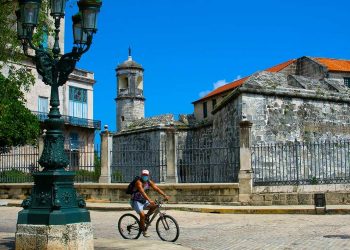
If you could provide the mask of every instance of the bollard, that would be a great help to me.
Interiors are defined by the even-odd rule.
[[[316,214],[325,214],[326,212],[326,203],[325,194],[323,193],[316,193],[314,194],[314,198],[315,210]]]

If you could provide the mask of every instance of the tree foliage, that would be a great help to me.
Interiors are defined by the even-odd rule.
[[[26,101],[23,93],[29,91],[31,86],[35,84],[35,79],[31,72],[26,70],[26,66],[21,63],[25,60],[22,50],[21,42],[17,38],[15,10],[19,8],[17,1],[11,0],[0,0],[1,5],[0,12],[0,103],[0,147],[19,145],[24,145],[30,143],[34,143],[39,134],[39,120],[25,106]],[[38,44],[41,40],[43,32],[51,32],[52,22],[48,17],[48,6],[47,1],[43,1],[39,18],[39,23],[33,38],[34,43]]]
[[[32,83],[30,83],[34,80],[32,75],[30,77],[24,68],[15,70],[12,66],[8,77],[4,77],[4,75],[0,74],[0,147],[16,145],[24,145],[30,143],[34,143],[39,134],[39,122],[36,116],[31,113],[32,112],[25,107],[25,101],[22,89],[28,89]]]

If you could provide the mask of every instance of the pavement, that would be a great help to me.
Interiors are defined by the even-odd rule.
[[[328,214],[350,214],[350,205],[328,206],[327,205],[326,210],[322,209],[315,210],[315,206],[246,206],[195,204],[166,204],[166,208],[170,210],[192,212],[196,212],[199,214],[251,214],[302,214],[306,215],[315,214],[320,214],[325,212]],[[104,233],[94,239],[95,249],[118,249],[122,250],[142,248],[143,249],[170,249],[200,249],[199,247],[191,248],[181,245],[181,241],[174,243],[165,242],[161,241],[156,238],[146,239],[142,237],[137,240],[127,240],[109,237]],[[92,211],[100,212],[107,211],[115,212],[126,211],[131,211],[130,206],[126,203],[91,202],[87,202],[87,208]],[[14,228],[11,230],[5,230],[5,232],[0,232],[0,250],[7,249],[14,249],[14,242],[15,236],[13,232]],[[14,207],[18,210],[22,200],[6,200],[2,199],[0,202],[0,206],[11,208]],[[8,223],[4,217],[3,224],[15,225],[15,222],[8,221]],[[185,225],[185,220],[182,220],[181,225]],[[210,224],[209,229],[213,227],[213,224]],[[221,234],[219,243],[222,241]],[[105,234],[107,238],[103,238]],[[222,225],[219,225],[221,230]],[[237,245],[237,240],[235,242]]]

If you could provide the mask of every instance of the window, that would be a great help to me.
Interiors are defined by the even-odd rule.
[[[203,117],[206,118],[207,116],[207,102],[203,102]]]
[[[88,107],[87,104],[87,90],[85,89],[70,86],[69,89],[69,116],[71,116],[81,118],[87,118]]]
[[[125,76],[120,76],[119,79],[119,90],[124,90],[128,89],[128,78]]]
[[[124,121],[125,120],[124,116],[121,116],[121,120]]]
[[[350,88],[350,77],[344,77],[344,83],[346,86]]]
[[[212,102],[212,109],[214,109],[216,105],[216,99],[213,99]]]
[[[80,134],[74,132],[70,133],[70,149],[79,149],[79,135]]]
[[[49,109],[48,108],[48,99],[47,97],[43,97],[39,96],[38,101],[38,112],[41,113],[47,114]]]

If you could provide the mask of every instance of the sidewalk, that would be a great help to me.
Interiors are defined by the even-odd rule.
[[[314,205],[301,205],[279,206],[243,206],[221,205],[190,204],[167,204],[164,206],[168,209],[175,210],[192,212],[211,213],[219,213],[223,214],[227,213],[236,214],[317,214]],[[111,203],[91,202],[87,202],[87,207],[89,210],[106,211],[131,211],[130,205],[126,203]],[[350,214],[350,205],[327,205],[326,208],[326,214]],[[2,199],[0,201],[0,205],[11,206],[20,206],[22,200],[8,200]]]
[[[136,249],[151,250],[159,249],[176,250],[188,250],[192,248],[185,247],[175,243],[166,242],[159,240],[143,240],[142,238],[137,240],[110,239],[98,238],[100,239],[94,239],[94,250],[108,250],[106,249],[114,250],[132,250]],[[4,233],[0,232],[0,250],[13,250],[15,247],[15,237],[14,233]]]
[[[194,204],[168,204],[165,206],[169,209],[184,211],[206,213],[215,213],[248,214],[316,214],[314,206],[252,206],[216,205]],[[105,236],[106,238],[101,237],[94,239],[95,249],[110,249],[131,250],[141,248],[146,250],[153,249],[185,250],[191,248],[184,247],[176,243],[162,242],[164,241],[158,240],[141,238],[137,240],[126,240],[119,238],[109,238],[109,236]],[[132,211],[127,203],[107,203],[87,202],[87,208],[91,210],[104,211]],[[0,232],[0,250],[5,250],[14,249],[14,244],[15,234],[6,232]],[[327,214],[350,214],[350,205],[344,205],[342,206],[327,206]],[[22,201],[23,200],[0,200],[0,206],[19,207]],[[329,218],[327,215],[321,218]]]

